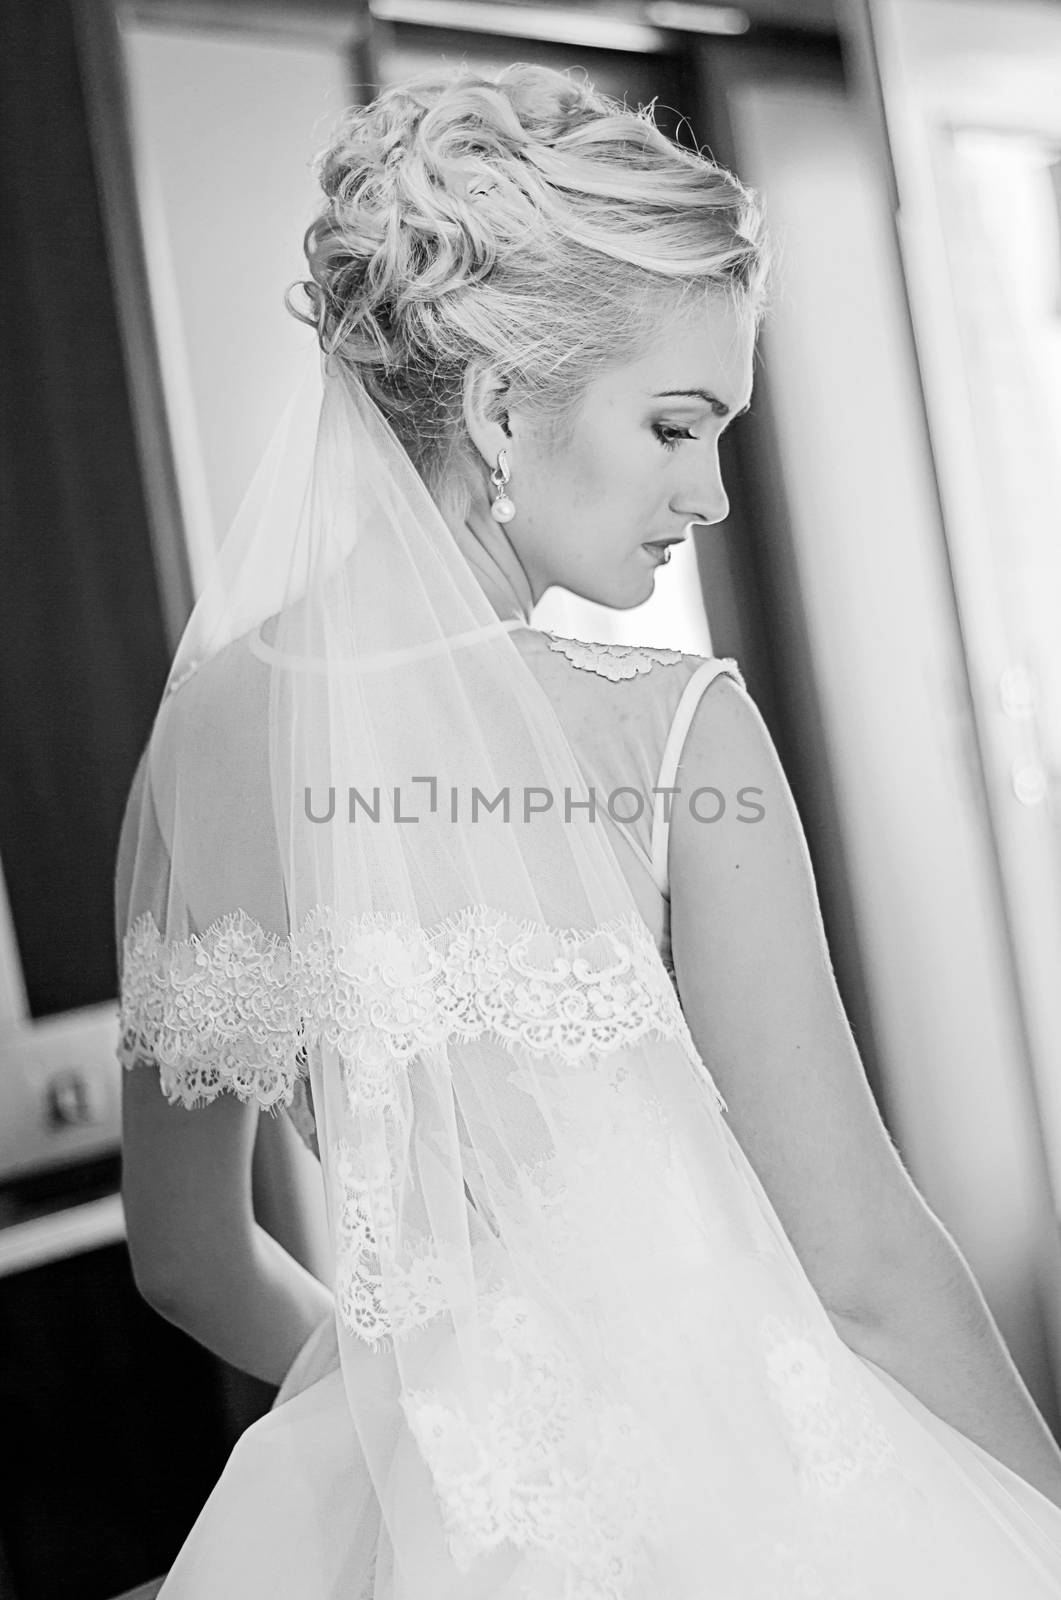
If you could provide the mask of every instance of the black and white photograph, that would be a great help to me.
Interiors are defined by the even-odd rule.
[[[0,1600],[1061,1600],[1061,0],[4,0],[0,48]]]

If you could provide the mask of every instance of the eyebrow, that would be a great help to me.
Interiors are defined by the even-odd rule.
[[[728,417],[731,413],[730,407],[709,391],[698,388],[659,392],[652,397],[657,398],[680,397],[690,397],[702,400],[714,409],[716,415],[720,417]],[[750,410],[750,401],[732,415],[737,416],[745,414]]]

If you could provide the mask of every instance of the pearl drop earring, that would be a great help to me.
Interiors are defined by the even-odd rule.
[[[506,486],[510,478],[510,471],[505,450],[501,450],[498,454],[496,467],[491,474],[491,482],[498,493],[490,508],[492,517],[499,523],[508,523],[515,516],[516,506],[506,492]]]

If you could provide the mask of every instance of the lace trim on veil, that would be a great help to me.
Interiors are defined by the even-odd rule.
[[[722,1111],[727,1108],[692,1042],[678,999],[647,927],[632,913],[588,931],[552,928],[474,905],[430,930],[396,917],[341,918],[329,907],[315,907],[290,939],[274,935],[243,911],[230,912],[187,940],[166,942],[149,912],[138,918],[125,936],[118,1058],[127,1069],[142,1061],[156,1065],[169,1101],[191,1107],[229,1091],[264,1108],[292,1105],[298,1080],[306,1073],[306,1045],[323,1042],[336,1048],[355,1069],[357,1095],[366,1106],[392,1103],[395,1069],[448,1039],[471,1040],[490,1035],[535,1057],[575,1065],[599,1059],[651,1035],[676,1041],[705,1076]]]

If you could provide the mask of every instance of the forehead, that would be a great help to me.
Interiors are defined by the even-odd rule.
[[[632,395],[653,396],[669,391],[704,389],[714,394],[734,412],[744,407],[750,399],[753,385],[755,333],[753,319],[718,296],[708,296],[695,312],[663,321],[646,351],[630,362],[615,369],[603,378]]]

